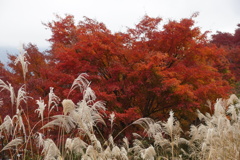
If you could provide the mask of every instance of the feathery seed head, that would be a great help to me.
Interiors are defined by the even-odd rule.
[[[124,145],[127,150],[129,150],[129,142],[127,138],[128,137],[124,137],[123,139]]]
[[[64,99],[62,102],[63,107],[63,111],[64,115],[66,115],[74,110],[75,110],[75,105],[72,100],[68,99]]]
[[[12,86],[8,81],[7,84],[2,80],[0,78],[0,88],[2,88],[0,91],[1,92],[3,90],[7,90],[11,93],[10,94],[11,101],[12,107],[15,102],[16,97],[14,92],[14,88]]]
[[[44,145],[44,141],[43,136],[45,136],[41,133],[37,132],[37,143],[39,148],[43,146]]]
[[[170,136],[174,135],[173,134],[174,124],[174,119],[173,115],[174,117],[174,112],[172,111],[171,110],[169,114],[170,116],[168,119],[166,123],[162,123],[164,127],[165,133],[169,135]]]
[[[88,86],[83,92],[83,101],[84,99],[87,103],[92,102],[95,100],[96,100],[96,96],[94,91]]]
[[[16,101],[17,110],[19,108],[21,101],[25,101],[23,102],[27,103],[27,99],[29,98],[33,98],[29,96],[27,96],[27,93],[25,89],[25,85],[23,85],[19,88],[18,93],[18,95]]]
[[[44,125],[41,129],[47,128],[50,127],[58,126],[64,129],[65,129],[65,130],[68,134],[72,129],[76,127],[75,122],[72,117],[65,115],[56,115],[51,118],[55,119],[51,121]]]
[[[65,149],[68,149],[66,150],[71,152],[84,154],[83,148],[84,149],[88,148],[87,147],[87,144],[78,137],[76,137],[72,139],[71,138],[67,138],[66,141],[65,145]]]
[[[110,115],[109,121],[111,122],[111,129],[113,127],[113,123],[116,117],[115,118],[115,113],[113,111]]]
[[[85,73],[81,73],[74,81],[72,85],[68,94],[68,97],[72,91],[78,87],[80,88],[80,92],[83,92],[88,87],[90,83],[90,82],[85,78],[89,75]]]
[[[2,153],[2,151],[12,149],[10,148],[15,147],[23,143],[23,139],[20,137],[18,137],[14,139],[9,142],[1,151]]]
[[[22,67],[24,80],[26,79],[26,74],[28,71],[28,64],[30,64],[27,60],[26,56],[27,57],[28,56],[27,52],[22,49],[21,48],[20,53],[14,62],[15,66],[18,62],[20,62]]]
[[[49,139],[44,140],[44,143],[42,152],[44,155],[44,159],[49,160],[47,159],[51,160],[49,159],[55,159],[55,157],[60,157],[60,152],[56,145],[53,141],[54,140],[47,138]]]
[[[240,101],[236,95],[234,94],[233,93],[227,101],[227,106],[232,105],[233,105],[240,102]]]
[[[238,116],[237,112],[237,108],[233,105],[230,105],[227,110],[227,114],[230,114],[231,118],[231,120],[236,121],[237,121]]]
[[[150,118],[141,118],[133,122],[133,124],[137,124],[144,128],[144,132],[148,134],[147,135],[151,137],[155,135],[157,132],[161,132],[162,131],[161,126],[159,123],[160,122],[154,122],[154,120]]]
[[[71,152],[72,152],[73,145],[72,144],[72,139],[71,138],[67,138],[66,141],[65,145],[65,149],[66,149]]]
[[[14,128],[12,119],[11,118],[8,114],[4,119],[3,123],[0,125],[0,132],[3,132],[1,131],[6,130],[7,134],[12,135],[13,128]]]
[[[218,99],[215,104],[214,107],[214,115],[216,116],[220,116],[225,115],[225,108],[224,103],[222,99]]]
[[[141,152],[141,156],[143,159],[154,160],[154,157],[156,154],[154,147],[151,145],[151,146],[146,149],[145,149]]]
[[[57,97],[53,91],[54,88],[52,87],[50,87],[49,98],[48,105],[48,109],[50,113],[51,111],[54,107],[58,107],[57,106],[60,101],[60,98],[58,96]],[[51,108],[52,103],[53,105]],[[58,111],[58,108],[57,109]]]
[[[120,150],[118,146],[114,146],[112,150],[112,155],[116,158],[120,157],[121,150]]]
[[[35,112],[38,112],[38,116],[40,116],[42,121],[43,121],[43,113],[45,109],[46,105],[44,102],[45,101],[40,98],[40,100],[36,100],[36,102],[38,105],[38,109],[35,110]]]

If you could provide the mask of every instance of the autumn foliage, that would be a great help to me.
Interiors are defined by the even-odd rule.
[[[229,68],[232,74],[234,74],[236,83],[237,85],[235,91],[235,92],[239,94],[239,81],[238,81],[240,77],[240,23],[239,25],[238,23],[237,28],[233,34],[229,33],[220,32],[220,31],[216,34],[212,35],[212,39],[211,42],[215,44],[220,48],[225,50],[228,53],[226,57],[228,60],[229,64]]]
[[[29,69],[24,80],[22,70],[20,64],[14,65],[15,55],[9,55],[10,62],[9,63],[10,70],[6,71],[0,66],[6,80],[15,85],[19,88],[23,84],[27,84],[26,86],[29,96],[47,98],[50,87],[54,87],[54,91],[61,99],[70,98],[75,102],[83,96],[76,91],[69,93],[72,82],[80,73],[87,73],[92,87],[99,99],[107,101],[107,112],[115,112],[119,122],[123,126],[128,124],[141,117],[151,117],[157,119],[166,119],[170,110],[174,110],[179,120],[186,125],[192,122],[196,117],[191,115],[197,108],[204,111],[208,110],[205,106],[208,100],[213,102],[220,97],[225,97],[230,94],[234,80],[234,76],[230,73],[234,71],[227,51],[208,41],[207,37],[207,33],[201,33],[200,28],[195,26],[194,21],[195,15],[189,18],[184,18],[179,21],[171,20],[166,24],[160,26],[162,19],[145,16],[134,28],[130,28],[125,32],[119,32],[113,33],[102,23],[85,17],[83,21],[76,23],[73,16],[69,15],[63,18],[57,16],[57,20],[44,24],[51,30],[52,34],[49,40],[51,46],[49,50],[42,54],[35,45],[30,44],[24,47],[28,54],[27,58]],[[32,108],[36,103],[32,102]]]

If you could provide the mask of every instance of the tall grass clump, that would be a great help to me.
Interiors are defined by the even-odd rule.
[[[30,157],[36,159],[96,159],[120,159],[124,160],[133,159],[145,159],[149,160],[154,159],[234,159],[239,159],[240,137],[240,125],[239,116],[240,100],[233,94],[228,100],[218,99],[215,104],[213,110],[213,114],[197,112],[200,123],[197,126],[191,125],[188,138],[182,131],[179,121],[174,116],[174,112],[170,110],[169,117],[166,121],[155,121],[150,118],[140,118],[127,127],[138,126],[142,127],[142,132],[132,133],[135,138],[130,142],[126,137],[116,143],[115,140],[119,134],[113,135],[112,131],[114,126],[114,122],[116,118],[113,111],[110,115],[105,114],[106,107],[105,102],[96,100],[96,96],[88,81],[78,80],[86,77],[86,73],[78,77],[77,83],[73,83],[73,88],[79,87],[83,98],[76,104],[70,99],[65,99],[61,101],[63,109],[61,114],[43,117],[47,107],[49,112],[60,103],[60,99],[54,94],[51,88],[49,95],[49,101],[46,105],[42,99],[36,100],[37,105],[35,114],[39,116],[39,121],[33,126],[29,126],[29,116],[25,116],[25,111],[22,105],[27,103],[29,98],[25,92],[24,87],[20,87],[18,95],[15,99],[16,113],[11,117],[6,114],[0,126],[0,132],[4,141],[1,151],[5,157],[16,159],[30,159]],[[107,138],[103,131],[102,127],[108,127],[110,132]],[[2,88],[10,85],[2,81]],[[55,132],[56,138],[51,138]],[[110,123],[105,123],[107,119]]]
[[[235,95],[231,95],[228,100],[218,99],[215,104],[213,110],[214,108],[214,112],[211,116],[209,113],[203,114],[198,111],[198,116],[202,123],[197,126],[192,125],[190,129],[191,140],[190,138],[192,152],[191,153],[191,157],[198,159],[239,159],[240,157],[240,115],[239,111],[240,107],[240,101]]]
[[[156,121],[150,118],[140,118],[124,128],[125,129],[132,127],[134,132],[132,134],[134,138],[129,139],[123,135],[118,135],[123,134],[123,130],[118,133],[113,132],[115,126],[114,123],[117,118],[114,112],[108,114],[105,102],[98,100],[87,79],[88,74],[82,73],[74,80],[66,99],[61,100],[54,92],[54,88],[50,88],[46,104],[41,97],[36,101],[36,106],[34,114],[38,117],[38,121],[32,124],[28,110],[28,101],[33,98],[28,96],[25,83],[18,90],[16,97],[13,86],[8,82],[0,81],[0,92],[6,90],[10,96],[12,115],[6,115],[1,119],[0,128],[0,138],[2,145],[0,148],[0,158],[22,160],[22,159],[51,160],[79,160],[108,160],[112,159],[123,160],[168,160],[179,160],[184,159],[197,160],[236,159],[240,159],[240,100],[235,95],[231,95],[228,100],[218,99],[213,107],[209,102],[210,113],[203,113],[196,111],[199,121],[199,125],[191,125],[189,131],[184,133],[179,122],[174,116],[174,111],[169,111],[169,118],[164,121]],[[70,99],[72,91],[78,89],[82,95],[82,99],[75,103]],[[57,110],[62,107],[62,111],[57,114],[53,114],[54,108]],[[16,61],[24,62],[27,64],[26,60],[20,56]],[[0,98],[0,106],[3,106],[5,99]],[[23,71],[27,71],[25,67]],[[108,133],[104,133],[107,129]]]

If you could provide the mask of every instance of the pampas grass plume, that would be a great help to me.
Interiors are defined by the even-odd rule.
[[[63,107],[63,111],[64,115],[68,115],[66,114],[70,113],[75,110],[75,105],[72,100],[68,99],[64,99],[62,102]]]
[[[12,119],[11,118],[8,114],[4,119],[4,121],[0,126],[0,131],[3,132],[1,131],[6,130],[7,134],[12,135],[13,128],[14,128]]]
[[[51,111],[55,106],[57,109],[58,110],[57,106],[60,101],[60,98],[58,96],[57,97],[53,91],[54,88],[52,87],[50,87],[49,98],[48,105],[48,109],[50,113]],[[51,108],[52,103],[53,105]]]
[[[156,154],[154,147],[152,145],[146,149],[142,150],[141,155],[142,158],[148,160],[154,160],[154,157]]]
[[[38,105],[38,108],[34,111],[37,112],[38,112],[38,114],[41,118],[42,122],[43,120],[43,113],[45,109],[46,105],[44,102],[45,101],[40,98],[41,99],[36,101]]]
[[[23,48],[21,48],[20,53],[16,59],[15,59],[14,63],[15,65],[19,62],[20,62],[22,67],[24,80],[26,79],[26,74],[28,71],[28,64],[30,64],[27,60],[26,56],[28,55],[26,51],[23,50]]]
[[[19,138],[16,138],[9,142],[1,151],[1,152],[5,150],[12,149],[10,148],[15,147],[23,143],[23,139],[21,137],[17,137]]]
[[[56,158],[57,156],[59,160],[60,156],[61,158],[60,153],[60,152],[56,145],[53,141],[53,140],[48,138],[48,140],[47,138],[44,142],[42,153],[44,154],[44,159],[47,160],[52,160]]]

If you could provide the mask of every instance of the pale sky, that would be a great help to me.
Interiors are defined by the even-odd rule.
[[[199,26],[203,32],[207,30],[212,31],[214,34],[217,30],[224,32],[234,32],[239,22],[240,24],[240,0],[0,0],[0,60],[1,60],[7,47],[18,48],[22,44],[32,43],[42,48],[47,48],[49,44],[46,39],[50,38],[51,34],[50,30],[46,30],[46,27],[42,23],[46,23],[55,19],[55,14],[62,16],[66,14],[71,14],[75,16],[76,22],[83,20],[83,16],[89,17],[105,24],[112,32],[121,31],[125,31],[126,27],[132,27],[141,20],[144,15],[155,17],[161,17],[164,21],[161,23],[166,23],[169,19],[176,20],[183,18],[189,18],[193,13],[198,12],[200,13],[196,20],[195,26]]]

